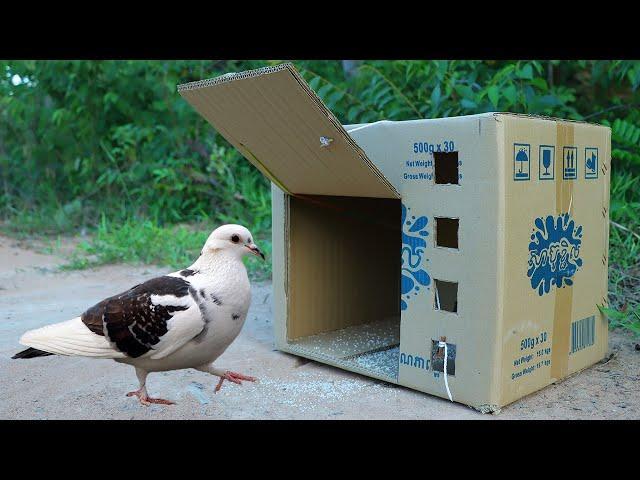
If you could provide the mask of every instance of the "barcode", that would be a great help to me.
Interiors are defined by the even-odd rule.
[[[592,316],[573,322],[571,328],[571,353],[574,353],[594,344],[595,340],[595,316]]]

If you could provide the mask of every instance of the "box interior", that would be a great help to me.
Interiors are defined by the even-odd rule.
[[[343,364],[350,363],[355,367],[397,381],[400,329],[401,207],[400,200],[375,198],[297,195],[288,198],[288,304],[287,337],[290,348],[304,354]]]

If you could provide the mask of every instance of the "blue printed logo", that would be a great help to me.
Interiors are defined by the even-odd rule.
[[[410,366],[421,369],[429,370],[430,366],[430,360],[417,355],[406,354],[403,352],[401,352],[399,361],[402,364]]]
[[[429,236],[426,227],[429,219],[425,216],[417,217],[411,215],[411,220],[407,219],[409,209],[402,203],[402,239],[401,262],[401,310],[406,310],[408,306],[405,300],[410,300],[412,294],[417,295],[420,290],[420,286],[429,287],[431,279],[426,271],[421,268],[426,241],[423,237]]]
[[[560,289],[573,284],[572,278],[578,269],[583,266],[583,261],[580,257],[580,248],[582,240],[583,228],[576,225],[567,212],[557,217],[550,215],[545,218],[541,217],[535,219],[535,227],[531,236],[531,241],[529,245],[529,255],[527,276],[531,278],[531,285],[533,289],[537,289],[540,296],[550,291],[552,284]]]

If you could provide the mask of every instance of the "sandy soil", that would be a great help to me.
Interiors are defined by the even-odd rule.
[[[219,366],[259,377],[260,383],[238,386],[227,383],[217,395],[213,391],[217,378],[192,370],[151,374],[148,381],[150,394],[178,401],[177,405],[144,407],[124,393],[137,387],[133,368],[110,361],[63,357],[46,357],[29,360],[10,360],[11,356],[21,348],[16,341],[25,330],[71,318],[101,299],[165,271],[151,267],[112,266],[78,272],[58,272],[56,268],[63,260],[58,257],[40,254],[21,248],[11,239],[0,237],[0,419],[481,419],[640,419],[640,352],[634,348],[638,340],[625,333],[612,332],[610,336],[611,359],[510,405],[498,415],[482,415],[465,406],[275,351],[273,345],[270,283],[253,285],[253,301],[247,322],[240,336],[217,362]]]

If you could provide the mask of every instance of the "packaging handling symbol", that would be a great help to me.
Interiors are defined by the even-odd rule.
[[[524,144],[514,143],[514,180],[519,181],[530,179],[530,144]]]
[[[598,178],[598,149],[594,147],[586,147],[585,150],[585,179],[594,179]]]
[[[550,145],[540,145],[539,150],[539,180],[554,180],[555,174],[555,147]]]
[[[568,180],[577,178],[577,147],[563,147],[563,179]]]

